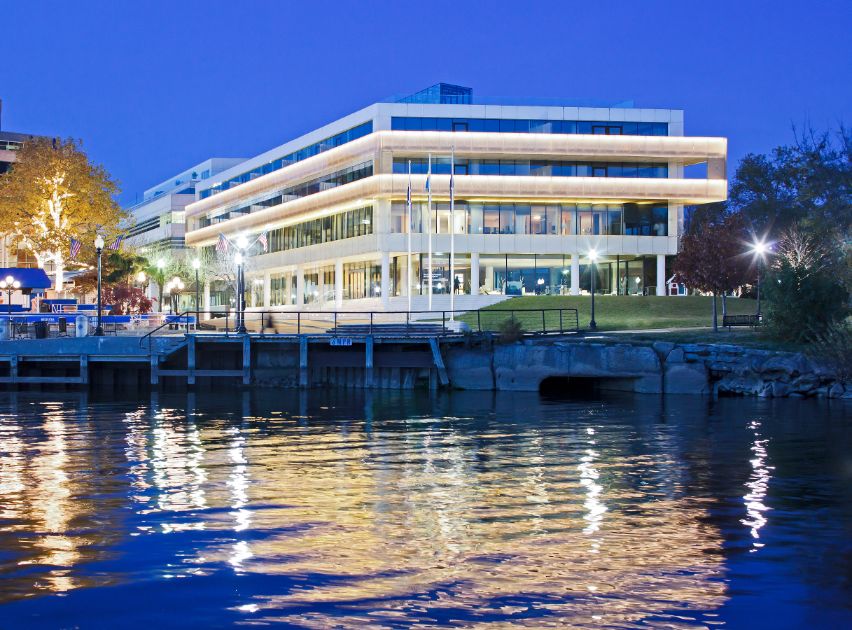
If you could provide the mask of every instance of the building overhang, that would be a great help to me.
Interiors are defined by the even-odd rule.
[[[589,135],[579,134],[536,134],[480,132],[384,131],[376,132],[260,177],[186,206],[188,218],[287,186],[295,185],[312,177],[386,154],[422,157],[431,154],[435,157],[448,157],[453,150],[459,159],[471,156],[497,159],[504,157],[556,158],[568,160],[662,162],[686,165],[707,162],[710,178],[724,179],[728,139],[715,137]]]
[[[721,201],[727,198],[727,180],[715,179],[565,177],[460,175],[455,177],[455,200],[475,202],[580,203],[667,202],[687,205]],[[187,246],[201,246],[214,243],[220,232],[230,233],[268,230],[369,204],[376,200],[405,200],[409,179],[407,175],[383,174],[370,177],[325,191],[290,201],[222,222],[186,232]],[[432,175],[433,203],[449,201],[449,175]],[[425,175],[412,175],[411,180],[415,201],[426,201]]]

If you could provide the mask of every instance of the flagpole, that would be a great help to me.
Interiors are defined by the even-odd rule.
[[[427,186],[427,195],[428,239],[428,256],[427,260],[428,276],[428,310],[432,310],[433,280],[432,242],[432,203],[431,180],[431,154],[429,154],[428,159]]]
[[[454,306],[455,284],[455,262],[454,258],[455,254],[454,243],[455,224],[454,219],[454,145],[451,151],[450,195],[450,287],[450,321],[454,321]]]
[[[411,160],[408,160],[408,181],[407,204],[407,281],[408,311],[411,312],[412,300],[412,233],[412,199],[411,176]]]

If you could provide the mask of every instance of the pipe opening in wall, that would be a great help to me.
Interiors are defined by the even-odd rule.
[[[592,397],[596,396],[601,389],[601,380],[607,380],[595,377],[583,377],[551,376],[542,380],[539,386],[539,393],[544,396],[551,398],[573,398]]]

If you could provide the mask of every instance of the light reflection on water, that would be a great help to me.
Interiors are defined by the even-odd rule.
[[[787,586],[777,574],[801,575],[803,559],[795,550],[850,552],[840,533],[850,527],[847,479],[833,478],[845,453],[835,431],[848,438],[849,422],[843,409],[802,402],[718,401],[637,397],[582,401],[547,401],[533,395],[452,394],[443,396],[314,392],[225,397],[163,396],[138,403],[90,403],[78,397],[11,395],[0,404],[0,614],[19,628],[72,620],[80,625],[199,626],[282,622],[305,627],[392,627],[495,624],[500,627],[738,627],[743,601],[751,614],[780,614],[777,600]],[[813,608],[845,620],[848,589],[841,575],[818,588]],[[800,501],[817,481],[823,485],[816,507]],[[755,583],[771,573],[764,599]],[[780,462],[792,472],[777,484]],[[745,575],[753,589],[746,594],[739,585]],[[772,547],[773,534],[785,543]],[[788,494],[772,494],[776,484]]]

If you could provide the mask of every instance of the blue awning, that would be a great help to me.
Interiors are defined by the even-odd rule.
[[[0,279],[4,279],[8,276],[12,276],[16,280],[20,282],[22,289],[46,289],[52,287],[52,282],[44,270],[40,268],[0,268]]]

